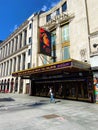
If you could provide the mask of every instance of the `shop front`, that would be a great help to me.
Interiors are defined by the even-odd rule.
[[[19,76],[24,79],[28,77],[30,78],[31,82],[31,86],[30,95],[37,96],[43,96],[48,97],[49,95],[49,88],[52,87],[52,90],[53,88],[55,98],[69,99],[74,100],[78,100],[85,101],[94,102],[94,95],[93,82],[93,78],[92,73],[90,69],[90,65],[86,63],[82,63],[82,62],[71,59],[64,61],[47,65],[41,66],[27,70],[22,71],[13,73],[12,75],[15,76]]]

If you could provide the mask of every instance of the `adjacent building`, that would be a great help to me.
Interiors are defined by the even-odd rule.
[[[32,95],[44,96],[48,96],[48,92],[50,87],[52,87],[54,91],[55,97],[60,98],[73,99],[78,100],[89,101],[94,102],[97,97],[94,92],[93,79],[98,77],[98,71],[97,73],[98,66],[97,62],[98,62],[97,58],[98,52],[97,46],[98,30],[98,17],[96,12],[98,11],[97,4],[97,0],[91,1],[93,0],[83,0],[79,1],[75,0],[71,1],[72,0],[61,0],[56,6],[49,10],[45,12],[41,11],[36,13],[31,16],[13,33],[4,41],[0,45],[0,91],[8,92],[29,93]],[[94,6],[93,11],[91,10]]]

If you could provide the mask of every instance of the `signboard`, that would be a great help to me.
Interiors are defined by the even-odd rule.
[[[44,54],[50,56],[51,56],[51,33],[47,31],[43,28],[39,28],[39,53]]]
[[[29,75],[37,73],[45,72],[49,71],[56,70],[64,68],[68,66],[71,66],[71,61],[67,62],[51,65],[49,66],[41,67],[37,68],[24,71],[18,72],[20,73],[15,73],[14,75],[14,73],[11,75],[16,76],[24,76],[22,75],[26,76],[24,75]]]

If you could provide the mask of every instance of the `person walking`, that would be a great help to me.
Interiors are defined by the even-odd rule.
[[[54,96],[52,88],[51,87],[49,91],[50,97],[50,102],[55,102]]]

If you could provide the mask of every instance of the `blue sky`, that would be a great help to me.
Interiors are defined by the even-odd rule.
[[[45,11],[51,8],[57,4],[60,0],[0,0],[0,40],[4,40],[19,26],[30,16],[35,12],[37,12],[41,10],[44,10]]]

